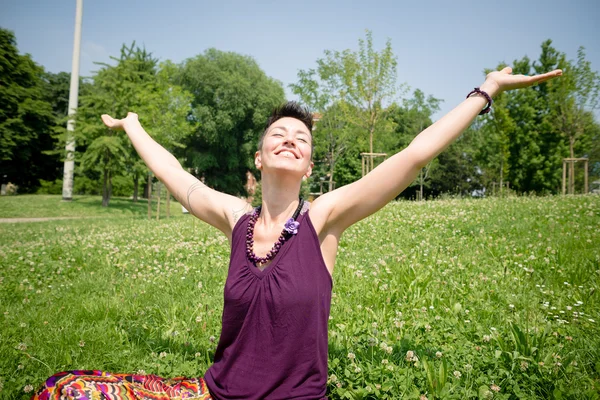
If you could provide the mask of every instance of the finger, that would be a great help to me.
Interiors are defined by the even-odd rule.
[[[109,127],[113,126],[114,124],[114,119],[108,115],[107,114],[103,114],[102,116],[101,114],[101,118],[103,122],[103,123]]]
[[[532,77],[535,79],[534,82],[539,83],[541,83],[562,75],[562,70],[557,69],[553,71],[543,74]]]
[[[508,74],[511,74],[512,72],[512,68],[510,67],[506,67],[502,69],[501,72]]]

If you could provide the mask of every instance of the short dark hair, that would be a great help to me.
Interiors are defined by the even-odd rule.
[[[295,101],[288,101],[275,108],[272,112],[270,117],[269,117],[265,128],[259,139],[258,146],[259,152],[262,148],[263,140],[267,131],[272,124],[278,120],[287,117],[294,118],[299,120],[304,123],[312,137],[313,121],[313,116],[309,109]]]

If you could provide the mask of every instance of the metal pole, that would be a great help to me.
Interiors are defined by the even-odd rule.
[[[74,115],[76,111],[78,102],[79,72],[81,33],[83,6],[83,0],[76,0],[76,13],[73,54],[68,111],[69,117],[67,125],[66,155],[64,165],[63,183],[62,196],[63,200],[72,201],[73,184],[74,162],[75,140],[72,132],[74,131],[75,119]]]

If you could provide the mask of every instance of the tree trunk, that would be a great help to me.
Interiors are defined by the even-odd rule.
[[[570,163],[569,176],[569,194],[574,194],[575,180],[575,175],[574,170],[575,164],[572,160]],[[574,145],[575,139],[574,135],[569,137],[569,142],[570,158],[574,158]]]
[[[161,195],[161,183],[159,180],[157,183],[157,213],[156,218],[158,221],[160,217],[160,213]]]
[[[103,177],[102,198],[102,206],[104,207],[108,207],[109,200],[108,187],[108,171],[106,168],[103,172]]]
[[[334,155],[332,151],[331,156],[330,168],[329,185],[329,189],[328,191],[330,192],[334,190],[333,186],[334,168]]]
[[[139,179],[139,175],[136,171],[136,173],[134,173],[133,184],[133,190],[134,188],[133,195],[133,202],[137,202],[138,200]]]
[[[371,154],[370,156],[370,160],[369,164],[370,164],[369,172],[373,170],[374,166],[373,157],[372,152],[373,154],[373,142],[374,128],[373,125],[370,129],[369,134],[369,146],[370,144],[369,150]]]
[[[168,189],[166,189],[166,217],[169,218],[170,218],[170,201],[171,195]]]
[[[418,194],[418,199],[419,201],[423,200],[423,182],[424,184],[423,170],[421,169],[419,174],[420,174],[419,178],[420,184],[420,186]]]
[[[107,205],[108,207],[108,203],[109,203],[112,196],[112,176],[109,170],[108,179],[108,198]]]
[[[499,187],[500,193],[500,197],[503,197],[503,158],[501,159],[500,174],[500,183]]]

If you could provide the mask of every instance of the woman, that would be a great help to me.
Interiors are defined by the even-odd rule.
[[[154,376],[114,375],[97,371],[79,371],[57,374],[49,379],[38,398],[91,398],[102,393],[108,398],[298,399],[325,399],[327,375],[327,323],[329,315],[333,272],[340,237],[349,226],[377,211],[403,191],[415,178],[420,170],[457,138],[480,112],[488,112],[493,97],[506,90],[521,88],[545,81],[563,74],[558,70],[531,77],[513,74],[509,67],[489,74],[481,87],[476,89],[455,109],[417,136],[408,147],[387,160],[362,179],[321,196],[310,205],[299,199],[301,182],[312,173],[312,115],[294,103],[288,103],[273,113],[260,140],[254,163],[262,176],[262,206],[254,210],[244,200],[210,189],[184,170],[175,158],[150,138],[139,123],[136,114],[129,113],[125,119],[116,120],[107,115],[101,117],[110,129],[124,129],[139,154],[153,172],[192,214],[222,231],[230,241],[232,250],[225,292],[222,332],[213,364],[202,378],[169,380]]]

